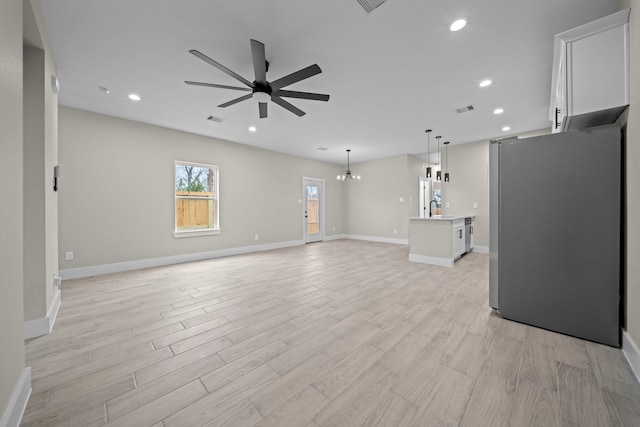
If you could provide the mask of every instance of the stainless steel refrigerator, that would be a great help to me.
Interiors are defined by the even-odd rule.
[[[491,141],[490,150],[490,304],[504,318],[616,347],[620,347],[620,336],[622,209],[622,152],[621,131],[619,125],[609,125],[532,138]]]

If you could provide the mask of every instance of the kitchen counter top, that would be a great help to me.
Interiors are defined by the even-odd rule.
[[[476,216],[474,215],[443,215],[443,216],[421,217],[413,217],[409,218],[410,220],[427,221],[451,221],[463,219],[468,218],[473,218]]]

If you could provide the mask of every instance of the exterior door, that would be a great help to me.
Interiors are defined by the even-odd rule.
[[[309,178],[303,178],[303,233],[305,243],[322,241],[324,236],[323,217],[324,212],[323,205],[324,198],[323,194],[324,180]]]

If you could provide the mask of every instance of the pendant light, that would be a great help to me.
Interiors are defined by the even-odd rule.
[[[430,134],[432,131],[432,129],[428,129],[424,131],[427,133],[428,137],[428,142],[427,161],[426,174],[426,178],[431,178],[432,176],[432,169],[430,165]]]
[[[353,175],[350,169],[350,148],[345,151],[347,152],[348,160],[347,169],[345,174],[341,175],[337,175],[337,180],[340,181],[344,182],[348,180],[354,181],[355,180],[360,180],[362,176],[358,175]]]
[[[449,182],[450,180],[450,175],[448,171],[448,144],[451,142],[447,141],[445,143],[444,141],[445,151],[445,169],[444,180],[445,182]]]
[[[438,146],[438,169],[436,172],[436,181],[441,181],[442,179],[441,168],[441,164],[440,145],[440,138],[443,136],[436,136],[437,141],[438,143],[437,148]]]

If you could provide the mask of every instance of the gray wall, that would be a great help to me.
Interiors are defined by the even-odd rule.
[[[24,143],[23,147],[24,165],[24,285],[24,295],[25,321],[44,318],[47,314],[54,298],[53,275],[58,273],[58,204],[57,193],[53,191],[53,168],[57,163],[58,142],[57,137],[57,96],[51,88],[51,76],[57,74],[52,56],[40,1],[24,2]]]
[[[475,215],[475,245],[488,247],[489,243],[488,174],[489,141],[481,141],[472,143],[449,146],[448,151],[449,160],[448,165],[450,176],[450,182],[442,182],[442,202],[444,215]],[[473,208],[473,203],[477,203],[478,208]],[[443,156],[443,164],[447,157]],[[450,207],[445,207],[448,202]]]
[[[630,24],[631,82],[631,102],[628,111],[625,133],[626,141],[626,179],[627,225],[626,302],[626,329],[636,345],[640,346],[640,264],[636,261],[640,259],[640,207],[640,47],[640,0],[619,0],[618,9],[631,8]]]
[[[295,157],[234,143],[69,108],[61,107],[59,111],[59,155],[63,179],[60,191],[59,220],[60,270],[274,243],[302,241],[303,219],[301,200],[303,176],[325,179],[325,220],[327,236],[343,234],[342,199],[343,184],[336,181],[335,176],[342,170],[339,166]],[[211,236],[174,238],[174,160],[218,165],[220,169],[220,234]],[[64,260],[66,251],[75,251],[75,260]],[[254,240],[255,233],[261,237],[259,241]]]
[[[23,314],[23,256],[22,252],[23,242],[22,174],[23,142],[22,93],[23,87],[22,2],[18,0],[2,0],[0,4],[0,135],[0,157],[2,164],[0,168],[0,180],[3,184],[3,199],[0,205],[0,257],[0,321],[0,341],[1,345],[0,368],[0,419],[5,412],[11,396],[24,369]]]
[[[418,178],[422,165],[422,161],[410,155],[400,155],[383,159],[351,164],[351,171],[362,176],[360,181],[343,183],[345,190],[345,219],[346,235],[370,237],[382,239],[408,239],[408,217],[418,216]]]

